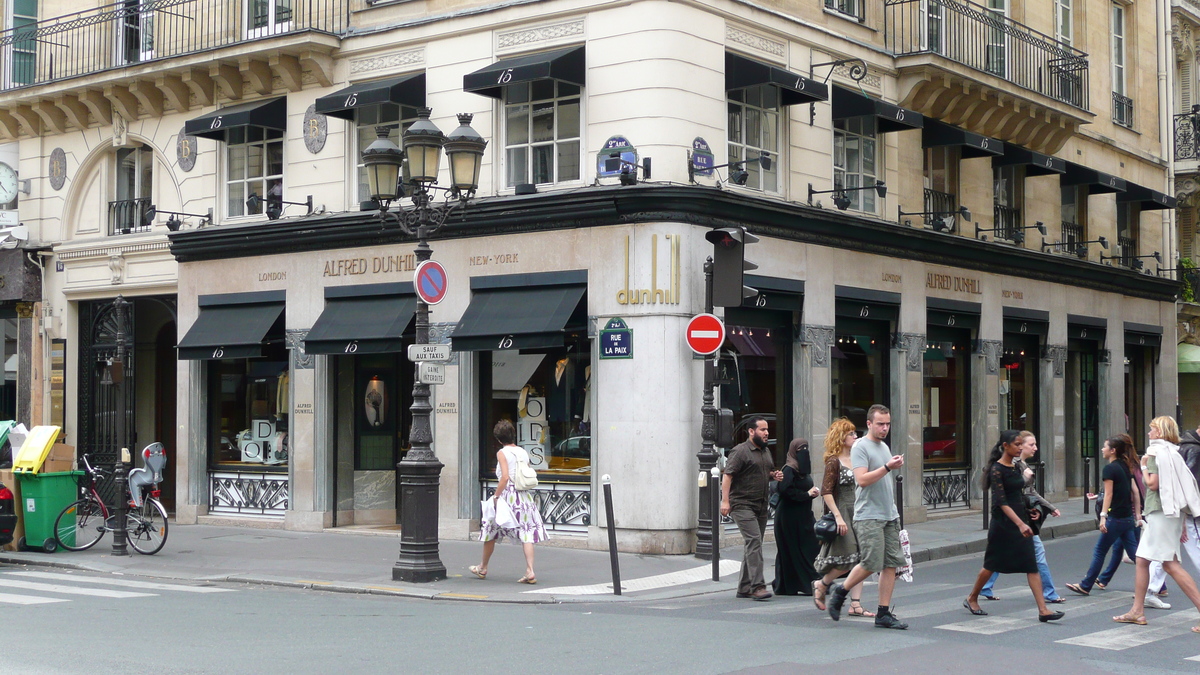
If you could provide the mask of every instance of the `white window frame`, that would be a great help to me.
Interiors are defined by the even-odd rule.
[[[885,154],[882,149],[884,135],[879,132],[877,119],[873,116],[865,116],[838,120],[834,120],[832,163],[833,184],[835,188],[842,187],[857,187],[863,185],[873,185],[884,173],[883,159]],[[874,148],[874,173],[867,173],[860,168],[857,172],[849,172],[845,166],[845,148],[850,137],[871,141]],[[849,210],[878,215],[883,205],[883,200],[877,197],[873,190],[854,190],[843,193],[851,200]],[[863,132],[854,131],[847,128],[855,120],[862,122]],[[874,201],[874,208],[869,210],[862,207],[866,198]],[[843,157],[839,167],[839,137],[843,138],[841,145]],[[860,147],[866,143],[860,140]],[[865,130],[869,124],[870,132]]]
[[[589,170],[585,160],[584,133],[586,126],[584,101],[586,97],[583,87],[576,84],[554,80],[535,80],[505,86],[499,112],[500,118],[497,126],[504,140],[503,150],[499,154],[500,175],[497,183],[502,191],[513,191],[517,185],[530,183],[540,186],[570,186],[582,184]],[[553,105],[553,139],[533,141],[534,105],[542,106]],[[553,147],[551,155],[553,163],[551,180],[547,182],[536,182],[533,173],[533,153],[535,148]],[[510,109],[515,109],[524,106],[528,108],[524,142],[511,143],[509,124]],[[578,171],[576,177],[560,177],[560,146],[568,147],[575,143]],[[568,136],[569,130],[560,129],[561,116],[559,110],[564,105],[570,105],[573,101],[578,108],[577,128],[574,136]],[[510,180],[510,158],[512,151],[525,148],[525,165],[523,179]],[[553,96],[533,98],[533,86],[549,82],[553,87]],[[525,101],[510,101],[510,94],[523,86],[528,93]],[[576,87],[577,93],[563,94],[560,89],[564,87]]]
[[[286,135],[284,131],[258,127],[245,126],[227,130],[222,157],[222,176],[221,203],[227,219],[258,218],[266,218],[266,201],[273,181],[277,181],[280,187],[281,194],[286,184],[284,178],[286,170]],[[241,178],[232,178],[232,160],[231,155],[235,148],[246,148],[245,176]],[[249,176],[249,149],[252,145],[261,147],[262,168],[260,176]],[[280,147],[280,174],[268,174],[269,162],[267,145],[277,143]],[[253,183],[262,183],[262,191],[255,190],[261,199],[260,210],[256,213],[247,213],[248,208],[245,203],[250,196]],[[263,133],[263,140],[234,143],[229,141],[233,134],[240,131],[247,140],[251,129],[261,129]],[[230,206],[230,187],[235,184],[240,184],[244,189],[238,204],[242,213],[234,213]],[[278,137],[266,138],[269,133],[278,133]]]
[[[290,32],[292,28],[296,10],[295,5],[298,0],[243,0],[243,26],[245,26],[246,38],[251,39]],[[256,2],[264,2],[267,6],[267,20],[264,25],[256,27],[252,26],[253,16],[253,7]],[[288,16],[285,20],[280,21],[277,15],[279,8],[279,3],[286,3]]]
[[[757,85],[753,87],[729,91],[726,96],[727,124],[726,144],[727,152],[727,162],[737,162],[769,153],[772,163],[771,171],[764,171],[758,162],[746,162],[741,168],[750,173],[747,182],[743,187],[771,194],[782,194],[784,176],[780,173],[785,164],[782,160],[783,134],[784,122],[788,117],[788,108],[782,104],[782,97],[779,87],[772,85]],[[775,109],[747,102],[747,97],[756,94],[760,96],[774,96]],[[756,116],[760,121],[758,139],[749,139],[751,132],[750,123]],[[773,143],[764,136],[773,119]],[[764,178],[768,175],[774,175],[774,186],[766,187]],[[741,92],[742,101],[736,100],[729,95],[734,91]],[[736,116],[731,109],[734,105],[741,108],[741,113]],[[733,131],[736,123],[739,127],[736,140]]]
[[[402,132],[417,119],[416,114],[417,108],[395,103],[381,103],[356,108],[354,120],[350,122],[349,131],[352,136],[349,173],[351,180],[347,181],[350,189],[349,197],[351,209],[357,209],[361,202],[370,201],[370,194],[364,195],[365,166],[360,153],[377,137],[375,130],[378,126],[394,127],[389,131],[389,139],[399,147],[402,147]],[[362,122],[363,113],[377,108],[381,112],[376,116],[379,122]],[[395,106],[395,119],[392,119],[388,106]],[[411,116],[405,116],[406,109],[412,112]]]

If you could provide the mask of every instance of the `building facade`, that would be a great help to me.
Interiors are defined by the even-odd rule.
[[[434,387],[434,448],[442,464],[439,518],[443,537],[466,538],[477,524],[479,499],[494,483],[493,423],[509,417],[540,470],[539,505],[556,536],[604,547],[600,476],[611,475],[620,547],[644,552],[687,552],[695,545],[702,366],[683,342],[686,321],[704,308],[705,232],[740,225],[761,238],[746,253],[760,265],[748,278],[758,293],[722,313],[728,334],[717,363],[717,400],[738,418],[766,414],[780,455],[790,438],[805,437],[818,449],[830,420],[845,415],[863,427],[868,406],[881,401],[893,409],[892,447],[906,455],[905,511],[914,520],[940,509],[978,508],[980,467],[1000,429],[1026,427],[1039,435],[1045,492],[1057,498],[1095,484],[1097,449],[1107,435],[1128,430],[1143,442],[1146,421],[1176,407],[1175,341],[1162,336],[1176,315],[1174,273],[1155,274],[1155,260],[1176,258],[1169,142],[1167,9],[1148,2],[989,0],[985,6],[935,0],[748,2],[742,0],[524,3],[286,2],[175,0],[86,10],[77,21],[58,21],[51,2],[2,36],[8,86],[0,96],[0,131],[18,148],[20,174],[33,182],[18,211],[47,267],[38,316],[47,340],[64,340],[65,427],[80,448],[112,456],[117,422],[109,373],[116,294],[132,299],[133,375],[125,423],[138,442],[166,441],[174,463],[173,508],[179,523],[262,520],[293,529],[395,524],[399,494],[394,466],[406,453],[413,367],[403,353],[412,340],[414,243],[371,205],[359,153],[383,126],[395,141],[423,106],[447,132],[462,112],[489,142],[478,197],[430,240],[449,277],[445,301],[432,308],[433,338],[453,348],[446,384]],[[49,41],[103,46],[58,52]]]

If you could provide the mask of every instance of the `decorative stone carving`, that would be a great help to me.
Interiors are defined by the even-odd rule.
[[[770,54],[781,59],[785,58],[786,52],[786,47],[784,43],[740,28],[732,25],[726,25],[726,42],[736,43],[764,53]]]
[[[1042,349],[1041,357],[1046,360],[1052,361],[1053,365],[1053,373],[1055,378],[1062,378],[1064,375],[1064,368],[1067,356],[1067,347],[1064,345],[1045,345]]]
[[[424,63],[424,48],[392,52],[350,61],[350,75],[381,70],[391,70]]]
[[[124,256],[120,252],[109,256],[109,266],[111,274],[111,284],[120,284],[123,280],[126,266],[126,262]]]
[[[291,351],[293,366],[296,370],[312,369],[314,366],[314,356],[307,354],[304,350],[304,341],[308,333],[308,329],[287,329],[285,332],[285,340],[287,349]]]
[[[810,365],[814,367],[829,367],[829,352],[835,337],[835,327],[831,326],[811,325],[804,325],[801,330],[802,338],[801,342],[810,346]]]
[[[583,35],[585,27],[583,18],[566,22],[506,32],[497,34],[497,48],[502,50],[540,42],[545,42],[570,37]]]
[[[894,347],[905,351],[906,369],[911,372],[921,372],[923,368],[923,357],[926,341],[926,336],[922,334],[908,333],[897,333],[893,338]]]
[[[185,130],[186,127],[181,127],[177,137],[176,154],[177,152],[177,164],[180,169],[185,172],[189,172],[194,168],[199,148],[198,141],[198,137],[186,135]]]
[[[999,369],[1000,361],[1003,348],[1003,343],[999,340],[979,340],[977,344],[977,349],[976,353],[984,356],[986,371],[989,374],[997,374]]]
[[[315,111],[315,103],[306,109],[303,121],[303,134],[305,145],[308,151],[313,154],[319,153],[325,145],[328,131],[326,116]]]

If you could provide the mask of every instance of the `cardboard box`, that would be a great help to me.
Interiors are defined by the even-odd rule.
[[[14,503],[17,516],[17,523],[13,533],[13,541],[6,545],[0,546],[0,550],[17,551],[16,544],[24,535],[23,516],[23,510],[21,507],[21,496],[20,487],[17,479],[11,470],[0,470],[0,481],[13,492],[15,498]]]
[[[47,457],[42,466],[41,473],[72,471],[75,466],[75,447],[60,443],[56,443],[52,447]]]

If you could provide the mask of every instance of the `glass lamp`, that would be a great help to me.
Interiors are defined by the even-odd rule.
[[[446,139],[444,146],[449,162],[452,189],[463,194],[470,195],[478,188],[483,154],[488,142],[470,126],[474,115],[466,113],[457,114],[460,125]]]
[[[438,176],[441,149],[446,139],[440,129],[430,121],[431,108],[421,108],[418,112],[418,118],[402,135],[404,153],[407,158],[411,183],[435,183]]]
[[[398,179],[401,165],[404,161],[404,152],[388,138],[389,129],[385,126],[376,127],[377,138],[360,153],[365,166],[371,198],[382,204],[387,204],[399,198],[400,194]]]

